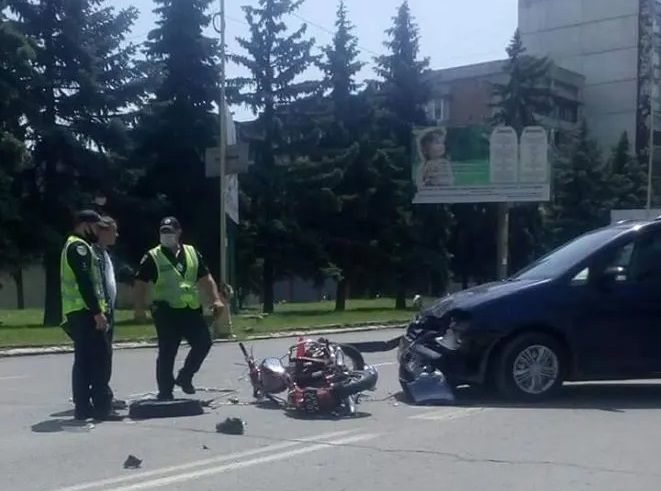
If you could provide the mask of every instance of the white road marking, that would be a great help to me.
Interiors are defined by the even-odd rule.
[[[396,364],[396,362],[381,362],[383,363],[378,363],[371,365],[374,367],[387,366]]]
[[[313,445],[306,445],[301,448],[269,455],[258,457],[252,459],[240,461],[181,474],[152,480],[130,485],[120,488],[113,488],[113,491],[132,491],[156,488],[170,485],[184,481],[188,481],[217,474],[220,474],[258,465],[288,459],[300,455],[332,448],[336,445],[348,444],[377,438],[381,434],[375,433],[370,434],[360,434]]]
[[[486,410],[488,408],[472,408],[463,408],[455,410],[444,410],[439,411],[439,410],[407,417],[408,419],[425,420],[441,421],[457,419],[470,416]]]
[[[24,379],[29,377],[26,375],[17,375],[15,376],[4,376],[0,377],[0,381],[7,380]]]
[[[263,453],[275,452],[292,447],[299,446],[312,442],[324,441],[330,438],[337,437],[358,431],[354,429],[335,432],[317,435],[301,438],[296,441],[288,441],[244,451],[227,454],[212,458],[200,460],[173,466],[159,468],[154,470],[136,473],[130,475],[83,483],[58,489],[57,491],[82,491],[90,489],[116,489],[112,485],[125,483],[155,476],[184,471],[200,467],[219,464],[229,461],[239,460]]]

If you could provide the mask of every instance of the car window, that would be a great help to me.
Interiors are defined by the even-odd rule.
[[[606,228],[585,234],[558,248],[544,256],[511,277],[512,280],[522,279],[520,280],[530,279],[534,280],[554,278],[566,273],[606,244],[612,239],[621,234],[623,230],[616,228]]]
[[[580,285],[587,284],[591,276],[597,271],[612,267],[620,267],[628,269],[630,265],[631,259],[634,249],[634,241],[632,240],[615,248],[607,253],[606,257],[596,261],[596,263],[584,268],[575,275],[571,280],[571,285]],[[618,279],[621,281],[626,279],[625,275]]]
[[[656,231],[645,234],[637,242],[632,254],[630,263],[628,266],[627,275],[630,281],[638,283],[642,283],[653,282],[657,283],[661,282],[661,231]]]

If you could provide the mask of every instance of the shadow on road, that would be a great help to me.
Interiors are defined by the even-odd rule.
[[[69,409],[62,411],[53,413],[49,415],[50,417],[54,418],[69,417],[73,417],[74,413],[74,409]]]
[[[610,383],[606,384],[571,384],[564,387],[558,396],[551,400],[538,403],[527,403],[509,402],[476,387],[466,388],[460,388],[455,391],[456,399],[454,403],[439,405],[440,406],[470,407],[475,406],[483,407],[500,408],[580,409],[595,410],[613,412],[624,412],[628,410],[661,408],[661,384],[645,383]],[[412,404],[399,392],[394,396],[397,401],[407,404]]]
[[[70,432],[87,431],[94,426],[88,423],[78,421],[71,419],[65,419],[57,418],[40,422],[33,425],[31,427],[32,432],[37,433],[54,433],[66,431]]]
[[[286,411],[285,416],[291,419],[298,420],[319,420],[330,421],[349,420],[366,418],[372,416],[370,412],[357,411],[352,415],[345,415],[347,416],[324,413],[314,414],[287,412]]]

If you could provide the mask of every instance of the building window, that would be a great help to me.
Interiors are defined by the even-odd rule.
[[[449,118],[449,101],[445,98],[438,98],[429,102],[426,109],[427,116],[430,121],[436,122],[447,121]]]
[[[556,102],[557,116],[559,120],[572,123],[576,123],[578,120],[578,104],[567,101]]]

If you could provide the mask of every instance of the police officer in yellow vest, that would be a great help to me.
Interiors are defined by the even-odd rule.
[[[66,330],[74,341],[74,363],[72,373],[74,409],[74,419],[81,420],[92,418],[103,420],[122,419],[111,409],[112,393],[109,388],[111,356],[112,347],[108,335],[108,322],[105,315],[106,305],[99,259],[92,249],[92,244],[97,241],[99,229],[106,226],[97,212],[90,210],[76,212],[74,219],[74,231],[68,238],[62,250],[60,271],[61,281],[62,309],[65,319]]]
[[[202,257],[195,247],[180,243],[181,227],[177,219],[173,217],[165,217],[160,224],[160,245],[153,248],[142,258],[136,277],[134,292],[135,298],[135,318],[140,321],[146,320],[145,309],[146,287],[149,282],[153,284],[151,310],[158,337],[158,354],[156,372],[160,400],[173,400],[173,387],[177,385],[187,394],[196,393],[192,382],[193,376],[198,372],[212,345],[210,330],[203,316],[199,290],[203,289],[212,302],[212,308],[215,315],[220,314],[225,307],[219,294],[217,286]],[[190,346],[190,351],[176,379],[173,374],[175,358],[182,339],[186,340]]]

